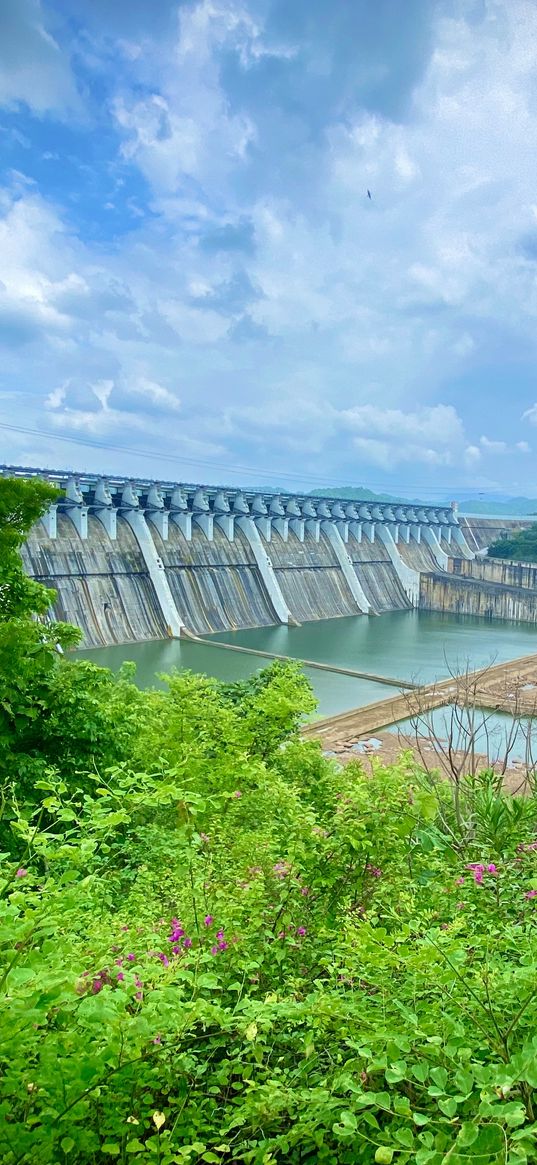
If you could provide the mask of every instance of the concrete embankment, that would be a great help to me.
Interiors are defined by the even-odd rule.
[[[494,575],[487,577],[485,565],[475,560],[465,564],[465,574],[434,572],[420,575],[420,609],[475,616],[490,619],[501,619],[536,623],[537,619],[537,589],[529,589],[535,586],[535,580],[528,581],[514,569],[505,572],[505,581],[495,580]],[[494,572],[501,577],[501,569]],[[520,580],[517,586],[514,579]],[[476,577],[472,576],[475,568]]]
[[[325,748],[333,749],[410,717],[418,711],[422,713],[453,702],[468,703],[476,707],[529,716],[534,715],[537,709],[537,653],[457,677],[453,677],[416,689],[408,693],[323,719],[304,726],[301,734],[306,738],[319,739]]]

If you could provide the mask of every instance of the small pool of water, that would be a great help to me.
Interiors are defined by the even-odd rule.
[[[531,718],[515,719],[507,713],[499,713],[481,709],[459,710],[456,716],[451,705],[434,709],[422,716],[418,724],[414,718],[405,719],[389,727],[386,731],[412,738],[417,735],[422,742],[428,736],[433,736],[445,748],[450,738],[454,749],[463,750],[468,748],[474,737],[474,752],[487,756],[491,763],[500,762],[508,755],[510,761],[523,761],[529,765],[537,764],[537,721]]]

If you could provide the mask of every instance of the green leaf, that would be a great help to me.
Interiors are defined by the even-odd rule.
[[[451,1097],[446,1097],[438,1101],[438,1107],[448,1118],[452,1118],[455,1116],[457,1109],[457,1101]]]
[[[479,1128],[474,1122],[464,1121],[462,1125],[456,1140],[456,1145],[457,1149],[464,1149],[469,1147],[474,1144],[479,1134]]]
[[[63,1137],[60,1143],[62,1149],[65,1154],[70,1153],[75,1146],[75,1141],[70,1137]]]
[[[406,1148],[412,1148],[414,1144],[414,1136],[412,1132],[409,1128],[402,1128],[395,1131],[394,1136],[396,1140]]]
[[[111,1156],[118,1156],[121,1151],[121,1147],[119,1143],[109,1142],[105,1142],[101,1147],[101,1152],[105,1153]]]
[[[430,1070],[430,1077],[434,1084],[444,1092],[448,1081],[448,1074],[445,1068],[438,1066]]]

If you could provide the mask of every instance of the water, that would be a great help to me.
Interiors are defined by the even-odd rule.
[[[537,721],[522,717],[516,720],[508,714],[479,709],[469,710],[455,718],[452,707],[439,707],[426,712],[419,723],[412,718],[401,721],[391,726],[386,731],[412,739],[417,736],[422,743],[427,736],[433,737],[445,748],[449,739],[454,749],[464,751],[470,747],[472,739],[475,752],[487,757],[490,763],[502,763],[507,755],[510,764],[514,761],[525,761],[531,766],[537,764]]]
[[[211,640],[287,655],[297,659],[309,659],[400,679],[428,683],[448,675],[449,671],[504,661],[537,651],[537,625],[497,621],[493,623],[467,616],[420,611],[396,611],[376,617],[357,616],[308,623],[298,627],[273,626],[216,635]],[[156,673],[169,671],[174,667],[183,667],[227,680],[243,679],[270,662],[254,656],[225,651],[207,644],[168,640],[101,648],[83,654],[98,664],[117,669],[125,659],[137,663],[137,680],[142,687],[157,683]],[[376,682],[305,668],[319,702],[319,713],[329,715],[394,695],[394,690]]]

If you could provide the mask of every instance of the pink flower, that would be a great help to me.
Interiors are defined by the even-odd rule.
[[[208,914],[204,919],[204,925],[209,928],[212,924],[214,920],[212,915]]]
[[[201,841],[206,844],[209,844],[210,840],[210,838],[205,833],[201,832],[199,835]]]
[[[27,868],[19,867],[16,872],[15,877],[20,878],[27,876],[28,872]]]
[[[93,994],[97,994],[101,991],[104,985],[101,979],[98,977],[93,980],[91,989]]]
[[[242,797],[242,792],[238,790],[235,790],[232,795],[235,799],[238,799]]]
[[[224,938],[224,932],[223,928],[219,930],[216,935],[217,940],[220,940]]]
[[[169,965],[169,960],[165,953],[159,953],[157,956],[162,963],[164,967],[168,967]]]
[[[366,870],[370,873],[372,877],[379,878],[382,876],[382,870],[379,868],[369,864],[366,866]]]
[[[303,886],[300,891],[302,896],[307,896],[310,894],[310,890],[308,886]]]
[[[223,940],[218,943],[218,947],[220,951],[224,951],[228,949],[228,943],[224,940]]]
[[[121,972],[120,971],[117,975],[117,981],[124,981],[125,977],[123,973]]]
[[[152,1041],[154,1045],[160,1045],[162,1042],[162,1037],[158,1034]]]
[[[493,863],[489,863],[486,868],[488,873],[496,874],[497,872],[497,868],[495,864]]]
[[[141,1001],[143,998],[143,994],[141,991],[137,991],[135,994],[135,998],[139,1001]]]
[[[211,954],[214,956],[218,954],[218,946],[214,945],[211,948]]]
[[[527,899],[531,899],[537,897],[537,890],[535,889],[530,889],[532,890],[527,891],[524,896]]]
[[[296,932],[297,936],[301,936],[302,937],[306,935],[306,928],[303,926],[301,926],[297,928]]]
[[[120,966],[122,966],[123,962],[123,958],[120,957],[115,960],[115,965]]]
[[[126,957],[127,957],[127,960],[131,962],[135,961],[135,959],[136,957],[134,953],[128,953]]]
[[[459,886],[463,885],[465,880],[464,877],[460,877],[455,880],[455,885]]]
[[[193,943],[192,939],[189,937],[185,937],[183,943],[184,949],[188,949],[192,947]]]
[[[172,931],[168,939],[169,942],[175,943],[184,936],[185,932],[180,921],[176,918],[173,918],[171,922]]]
[[[129,929],[129,927],[125,925],[121,927],[121,929],[123,932],[127,932]]]
[[[483,875],[485,870],[485,866],[481,863],[468,863],[466,868],[472,871],[474,877],[474,881],[476,885],[481,885],[483,881]]]

